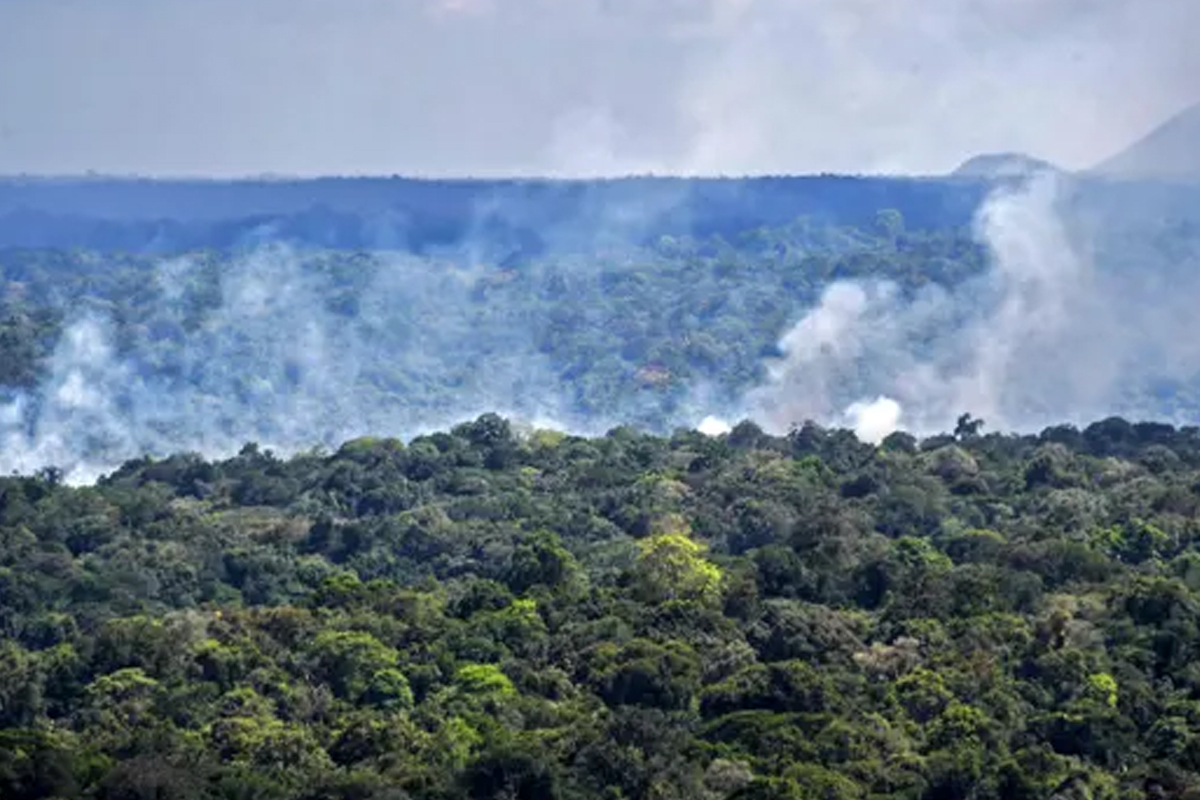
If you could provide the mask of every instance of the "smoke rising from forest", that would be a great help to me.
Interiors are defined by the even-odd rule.
[[[12,172],[113,171],[143,174],[354,173],[613,175],[619,173],[938,172],[982,151],[1012,149],[1085,168],[1193,98],[1200,51],[1190,44],[1200,13],[1194,0],[1064,0],[916,0],[887,4],[839,0],[708,0],[699,3],[440,0],[407,3],[235,2],[0,2],[0,169]],[[150,316],[132,325],[102,301],[72,305],[40,386],[0,402],[0,470],[63,467],[72,481],[89,479],[127,458],[187,450],[221,456],[252,440],[284,452],[367,434],[411,436],[491,410],[588,434],[644,418],[646,400],[631,395],[620,408],[589,409],[586,367],[557,363],[547,353],[548,323],[481,298],[497,278],[482,252],[446,265],[404,254],[378,252],[336,279],[307,255],[272,243],[218,264],[200,256],[164,260],[156,269]],[[987,273],[951,287],[929,284],[915,293],[884,281],[834,282],[815,305],[779,326],[780,357],[764,363],[761,383],[732,400],[698,380],[667,410],[669,422],[717,433],[742,416],[780,433],[808,419],[851,427],[873,441],[898,427],[920,433],[945,432],[964,411],[1006,431],[1122,413],[1181,421],[1169,404],[1151,402],[1153,390],[1191,382],[1200,368],[1200,324],[1191,306],[1200,284],[1189,255],[1105,262],[1100,231],[1066,211],[1072,186],[1046,174],[1022,186],[1000,190],[979,209],[975,232],[993,256]],[[597,346],[576,359],[591,364],[616,357]],[[603,328],[605,319],[584,312],[568,324]],[[357,290],[337,309],[347,279]]]
[[[819,303],[780,339],[783,357],[769,364],[769,381],[748,393],[743,413],[777,432],[809,419],[853,427],[862,438],[877,441],[899,427],[921,435],[948,432],[962,412],[983,419],[992,429],[1027,431],[1062,422],[1084,424],[1114,413],[1192,423],[1150,399],[1153,388],[1193,381],[1200,370],[1199,324],[1183,298],[1196,296],[1195,262],[1181,259],[1167,266],[1146,249],[1146,261],[1098,267],[1094,253],[1096,232],[1064,212],[1071,189],[1068,179],[1047,171],[1016,187],[997,189],[979,209],[975,224],[977,238],[989,248],[991,266],[986,273],[949,290],[932,285],[908,298],[887,282],[837,282],[827,287]]]
[[[249,440],[286,453],[366,435],[412,436],[494,411],[522,421],[591,435],[639,419],[639,398],[623,398],[618,409],[587,413],[578,400],[589,388],[572,383],[537,344],[544,322],[499,301],[480,300],[482,291],[502,274],[469,258],[444,262],[397,252],[367,254],[348,263],[270,243],[223,263],[198,256],[165,259],[156,268],[150,317],[120,331],[114,310],[99,302],[75,304],[39,387],[0,407],[0,470],[26,472],[53,465],[73,482],[88,481],[129,458],[192,451],[211,457],[231,455]],[[920,434],[946,433],[964,411],[984,420],[991,429],[1028,430],[1063,422],[1085,423],[1114,413],[1176,421],[1170,406],[1150,402],[1147,389],[1166,381],[1189,382],[1200,372],[1200,326],[1188,302],[1200,287],[1184,258],[1165,271],[1097,265],[1094,230],[1066,212],[1072,185],[1049,172],[993,193],[976,214],[975,233],[991,255],[987,271],[952,287],[929,284],[912,293],[885,281],[837,281],[825,287],[819,301],[780,335],[781,357],[765,361],[763,382],[732,403],[695,381],[689,397],[668,410],[668,423],[719,435],[731,420],[748,418],[777,433],[808,420],[852,428],[865,440],[878,441],[897,428]]]
[[[60,467],[71,481],[87,481],[131,458],[189,451],[212,457],[229,455],[250,441],[283,453],[319,446],[333,447],[357,435],[413,435],[489,412],[514,413],[532,421],[557,411],[552,375],[530,346],[528,327],[513,319],[472,320],[463,310],[480,275],[465,268],[444,268],[405,254],[389,254],[355,265],[365,284],[349,321],[329,310],[330,281],[290,249],[273,243],[234,260],[220,277],[220,297],[203,297],[205,272],[216,267],[197,258],[168,259],[158,266],[154,315],[135,332],[141,341],[123,353],[109,314],[97,308],[78,310],[59,341],[42,386],[0,408],[0,469],[27,472],[49,466]]]

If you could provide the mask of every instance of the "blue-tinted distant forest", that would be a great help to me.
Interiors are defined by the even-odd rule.
[[[200,248],[227,248],[265,237],[330,248],[404,247],[418,252],[471,239],[522,248],[527,255],[562,243],[583,243],[600,233],[632,238],[662,235],[731,236],[756,227],[785,224],[802,215],[818,221],[852,225],[868,223],[880,208],[900,210],[910,226],[919,229],[953,227],[967,223],[988,187],[979,179],[937,180],[820,176],[733,179],[634,178],[588,181],[512,180],[419,180],[399,178],[335,178],[308,180],[218,181],[160,181],[129,179],[10,179],[0,182],[0,245],[30,247],[74,247],[156,252]]]

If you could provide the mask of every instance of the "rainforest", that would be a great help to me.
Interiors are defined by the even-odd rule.
[[[1182,0],[0,0],[0,800],[1200,800],[1200,46],[1200,1]]]
[[[1200,782],[1200,554],[1200,430],[1110,418],[1080,429],[1063,425],[1025,436],[986,432],[983,420],[964,418],[954,433],[923,439],[895,432],[877,446],[811,423],[774,437],[748,421],[717,437],[686,430],[659,437],[622,426],[598,437],[515,430],[500,416],[487,416],[414,439],[364,438],[284,458],[250,444],[228,460],[186,455],[130,461],[92,486],[70,487],[52,470],[0,479],[0,790],[5,798],[892,798],[1194,797]]]
[[[1045,175],[928,181],[815,178],[682,183],[673,179],[500,186],[393,182],[334,182],[326,208],[288,210],[330,186],[250,184],[260,215],[204,198],[213,186],[12,183],[0,190],[0,435],[0,797],[306,800],[596,799],[779,800],[1200,797],[1200,375],[1192,301],[1200,234],[1187,185],[1095,183]],[[370,209],[391,187],[393,211]]]

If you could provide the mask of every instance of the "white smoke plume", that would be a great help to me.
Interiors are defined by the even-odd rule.
[[[140,344],[130,352],[118,352],[116,332],[100,309],[79,312],[62,334],[41,386],[0,405],[0,470],[24,473],[51,466],[61,469],[69,483],[88,482],[133,457],[195,451],[209,457],[228,456],[251,440],[284,454],[317,446],[334,447],[355,436],[370,434],[409,437],[494,411],[535,421],[564,418],[562,425],[588,432],[598,431],[560,411],[553,376],[530,344],[530,326],[502,316],[473,320],[465,313],[480,274],[470,269],[399,254],[376,254],[355,265],[368,284],[352,317],[337,316],[328,309],[329,282],[289,248],[272,244],[234,261],[224,270],[214,308],[197,315],[209,263],[191,258],[164,261],[156,271],[159,293],[153,316],[135,332]]]
[[[877,444],[900,427],[902,410],[898,402],[890,398],[881,396],[870,402],[857,402],[850,405],[846,412],[850,426],[860,440]]]
[[[783,357],[770,365],[768,382],[747,394],[744,413],[777,433],[808,420],[853,427],[863,439],[877,441],[899,427],[924,435],[952,430],[959,414],[969,413],[995,429],[1026,430],[1065,422],[1084,423],[1114,413],[1171,418],[1171,413],[1150,404],[1147,387],[1157,380],[1191,381],[1200,369],[1200,348],[1195,347],[1197,324],[1180,305],[1183,297],[1195,297],[1196,277],[1189,277],[1185,263],[1170,265],[1170,279],[1159,268],[1138,270],[1148,264],[1111,263],[1100,269],[1085,242],[1092,239],[1064,210],[1071,188],[1061,176],[1045,172],[1018,186],[999,189],[983,204],[976,217],[976,233],[991,253],[991,267],[984,275],[949,290],[934,286],[907,298],[888,283],[838,282],[827,287],[820,302],[780,339]]]
[[[614,355],[601,349],[578,356],[566,372],[541,350],[528,307],[488,299],[487,288],[505,272],[480,265],[483,252],[443,259],[380,251],[360,257],[301,254],[277,244],[226,261],[198,256],[163,261],[156,270],[157,293],[147,318],[122,325],[101,301],[74,311],[37,389],[0,402],[0,470],[27,473],[46,466],[60,467],[70,482],[87,482],[130,458],[190,451],[221,458],[251,441],[284,454],[317,446],[334,447],[359,434],[413,436],[489,412],[585,434],[598,434],[620,423],[639,424],[665,410],[633,395],[598,412],[589,394],[598,387],[567,374]],[[1163,258],[1145,229],[1131,230],[1137,246],[1115,261],[1104,245],[1108,221],[1088,227],[1070,205],[1077,186],[1051,172],[996,191],[977,212],[976,233],[991,254],[987,272],[949,288],[931,284],[914,293],[883,281],[839,281],[826,287],[820,300],[778,342],[783,356],[766,364],[766,380],[731,407],[699,380],[665,421],[717,436],[730,431],[729,420],[749,418],[776,434],[809,420],[852,429],[865,441],[878,442],[898,428],[925,435],[949,431],[963,412],[984,420],[990,429],[1027,430],[1064,422],[1086,423],[1111,414],[1185,422],[1168,403],[1154,400],[1156,382],[1193,383],[1200,373],[1200,321],[1191,305],[1200,292],[1200,275],[1191,256]],[[355,290],[344,298],[355,307],[339,310],[339,292],[348,280]],[[605,317],[585,314],[580,324],[604,327]],[[585,263],[569,264],[588,280]]]

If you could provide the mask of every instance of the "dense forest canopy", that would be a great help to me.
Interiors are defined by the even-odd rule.
[[[839,798],[1194,798],[1200,791],[1200,560],[1195,552],[1200,502],[1200,431],[1109,419],[1081,430],[1065,426],[1022,437],[994,434],[965,417],[955,433],[924,440],[896,433],[876,448],[843,431],[808,425],[777,438],[746,422],[719,438],[681,431],[667,439],[621,428],[595,439],[515,430],[500,416],[485,417],[410,441],[371,437],[285,459],[252,445],[222,462],[189,455],[131,461],[93,487],[67,488],[52,471],[0,481],[0,794],[6,798]]]
[[[673,421],[695,423],[763,378],[763,358],[777,352],[778,337],[820,296],[821,287],[839,279],[886,278],[912,292],[929,282],[950,286],[982,271],[984,254],[967,232],[893,234],[881,223],[860,229],[805,223],[746,231],[732,241],[663,236],[647,247],[617,243],[590,256],[551,255],[505,266],[468,251],[425,257],[393,252],[298,251],[278,244],[239,252],[199,251],[175,259],[61,250],[0,249],[0,269],[8,287],[0,312],[6,345],[0,360],[0,382],[14,392],[43,390],[20,410],[30,425],[73,425],[102,451],[108,435],[121,458],[149,449],[206,449],[205,437],[238,446],[251,438],[282,444],[336,444],[352,434],[379,432],[404,433],[497,408],[587,431],[628,421],[665,432]],[[62,408],[61,419],[46,420],[58,391],[77,380],[99,387],[112,402],[101,408]],[[199,419],[191,403],[204,403],[212,412]],[[696,391],[701,385],[713,400],[706,408]]]
[[[224,249],[265,240],[286,240],[298,245],[339,249],[400,248],[420,253],[466,243],[485,244],[516,254],[535,255],[552,250],[588,251],[597,239],[612,236],[645,244],[661,235],[732,238],[749,229],[787,225],[800,216],[830,225],[868,226],[881,208],[899,210],[910,230],[929,231],[968,226],[978,206],[998,182],[985,176],[899,177],[821,175],[732,178],[633,177],[598,180],[419,180],[400,177],[202,181],[103,178],[71,179],[0,177],[0,247],[88,248],[103,251],[170,253],[209,248]],[[1114,181],[1073,176],[1080,213],[1151,222],[1183,218],[1195,221],[1200,184],[1175,181]],[[1003,180],[1020,180],[1020,172]]]
[[[967,179],[874,178],[831,176],[707,179],[636,177],[602,180],[418,180],[402,178],[336,178],[305,180],[204,181],[0,179],[0,245],[165,251],[211,247],[224,248],[266,235],[325,248],[403,247],[419,252],[466,241],[519,242],[525,253],[572,244],[586,247],[598,233],[614,233],[636,239],[661,235],[728,236],[762,225],[781,225],[803,215],[836,224],[868,224],[879,208],[897,208],[916,229],[934,229],[966,224],[988,188],[987,181]]]
[[[0,186],[0,732],[0,798],[120,800],[450,800],[454,798],[605,800],[1111,799],[1200,797],[1200,444],[1196,314],[1200,236],[1188,186],[813,178],[693,182],[644,179],[593,184],[360,181],[260,185],[13,182]],[[930,431],[856,426],[843,410],[886,391],[896,406],[869,402],[854,419],[900,410]],[[707,413],[744,422],[694,430]]]

